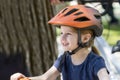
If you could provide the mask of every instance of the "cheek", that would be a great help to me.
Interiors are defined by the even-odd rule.
[[[69,50],[71,51],[78,47],[78,44],[77,39],[73,38],[75,39],[72,38],[69,42],[68,40],[69,44]]]
[[[71,42],[71,45],[77,45],[78,41],[78,39],[74,36],[75,37],[70,37],[68,40],[70,44]]]

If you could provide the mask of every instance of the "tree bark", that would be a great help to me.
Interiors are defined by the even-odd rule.
[[[54,28],[46,22],[53,16],[53,12],[49,0],[0,0],[0,51],[3,52],[3,51],[7,53],[9,55],[12,53],[16,52],[18,50],[22,51],[25,55],[26,59],[26,62],[30,72],[31,72],[31,75],[38,75],[43,73],[50,68],[57,56],[56,39],[55,28]]]

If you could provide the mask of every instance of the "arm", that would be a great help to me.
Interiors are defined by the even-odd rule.
[[[109,76],[107,72],[106,68],[103,68],[99,70],[97,74],[99,79],[100,80],[110,80]]]
[[[53,64],[54,66],[51,67],[47,72],[44,73],[43,75],[40,76],[36,76],[36,77],[30,77],[31,80],[55,80],[58,76],[60,73],[58,69],[59,69],[59,67],[60,67],[60,70],[62,68],[62,66],[60,67],[60,63],[63,58],[63,55],[59,56],[58,59],[54,62],[54,64]],[[61,70],[60,71],[61,71]]]
[[[52,66],[47,72],[40,76],[32,77],[28,78],[31,80],[54,80],[58,77],[60,73],[56,68],[57,67]]]
[[[10,80],[55,80],[58,76],[60,73],[56,68],[57,67],[52,66],[47,72],[40,76],[30,77],[26,77],[22,74],[21,73],[17,73],[13,74],[10,78]]]

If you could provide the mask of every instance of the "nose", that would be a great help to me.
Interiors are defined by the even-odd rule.
[[[66,41],[66,36],[65,35],[61,35],[60,40],[61,38],[61,43],[65,43]]]

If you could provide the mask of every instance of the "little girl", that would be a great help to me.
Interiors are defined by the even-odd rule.
[[[100,56],[96,54],[98,53],[94,51],[93,45],[95,37],[98,37],[102,35],[103,29],[101,22],[101,17],[100,13],[96,10],[90,7],[83,5],[73,5],[75,6],[70,6],[65,8],[59,12],[56,16],[51,19],[48,23],[55,25],[59,25],[61,30],[61,43],[64,50],[64,54],[59,57],[48,71],[42,75],[33,77],[29,77],[26,79],[35,80],[55,80],[62,72],[62,76],[63,80],[110,80],[108,74],[105,64],[105,62],[103,58]],[[11,76],[11,80],[17,80],[22,77],[26,77],[22,74],[20,73],[16,73]]]

